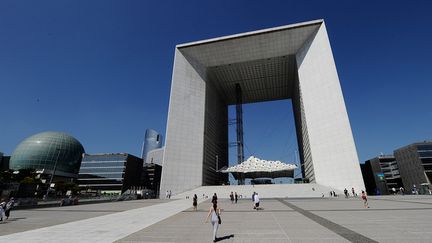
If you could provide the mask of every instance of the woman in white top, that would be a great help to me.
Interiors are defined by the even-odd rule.
[[[256,193],[254,197],[254,201],[255,205],[254,204],[254,209],[258,210],[259,208],[260,199],[259,198],[258,193]]]
[[[0,221],[4,221],[3,220],[5,216],[4,213],[5,215],[5,210],[4,210],[6,206],[6,202],[2,201],[0,204]]]
[[[218,208],[216,203],[214,203],[212,207],[209,210],[205,223],[207,223],[211,215],[211,221],[213,228],[213,242],[216,242],[217,237],[216,236],[219,224],[219,220],[220,212],[221,211],[220,208]]]

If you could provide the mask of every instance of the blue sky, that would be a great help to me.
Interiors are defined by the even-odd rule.
[[[146,127],[165,133],[174,50],[176,44],[322,18],[326,23],[356,143],[360,162],[382,153],[390,153],[396,148],[419,140],[432,139],[432,103],[431,99],[432,41],[432,3],[428,1],[356,1],[153,1],[17,1],[1,0],[0,5],[0,151],[11,154],[16,145],[25,138],[36,133],[49,130],[68,132],[82,142],[87,153],[124,152],[139,155]],[[282,107],[290,107],[289,100],[245,105],[245,123],[246,155],[254,154],[267,159],[280,159],[290,163],[295,159],[295,136],[289,108],[279,113]],[[280,121],[269,126],[275,120]]]

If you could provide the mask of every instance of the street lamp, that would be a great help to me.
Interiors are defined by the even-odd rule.
[[[47,198],[51,187],[51,184],[53,180],[57,166],[58,162],[61,149],[62,148],[60,148],[55,149],[58,151],[57,155],[57,159],[56,159],[54,167],[52,173],[48,186],[47,192],[46,193],[45,198]]]

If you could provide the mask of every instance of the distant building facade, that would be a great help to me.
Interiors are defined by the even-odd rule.
[[[156,164],[162,166],[163,161],[164,149],[165,148],[158,148],[160,149],[155,149],[148,152],[147,155],[146,159],[144,160],[146,164],[147,163],[151,163]]]
[[[146,160],[148,153],[149,152],[153,150],[158,149],[162,147],[162,135],[161,135],[156,131],[152,129],[147,129],[145,135],[145,137],[142,149],[142,154],[141,156],[144,161],[144,162],[148,162]]]
[[[387,195],[392,193],[392,188],[398,189],[403,186],[402,182],[395,157],[392,155],[381,155],[379,156],[368,160],[363,164],[361,166],[362,173],[367,193],[371,195]]]
[[[81,190],[85,190],[93,192],[121,192],[121,193],[131,188],[131,187],[140,186],[143,163],[142,159],[127,153],[113,153],[111,154],[84,154],[78,177],[78,183]]]
[[[394,157],[395,156],[384,156],[386,155],[380,157],[380,165],[386,181],[387,186],[387,190],[391,193],[393,192],[392,190],[394,187],[397,191],[400,187],[403,187],[402,179],[401,178],[399,169],[396,161]]]
[[[411,144],[398,149],[394,151],[394,153],[400,173],[401,178],[407,190],[411,190],[414,188],[421,193],[428,193],[421,190],[425,190],[426,185],[431,183],[432,179],[432,141],[425,141]]]
[[[158,198],[160,194],[159,190],[161,177],[162,170],[162,166],[158,164],[150,163],[144,163],[142,173],[141,180],[141,184],[144,189],[149,189],[153,191],[155,196]]]
[[[431,180],[432,182],[432,141],[424,141],[411,144],[395,150],[393,155],[382,155],[366,161],[361,166],[363,176],[366,189],[368,193],[373,195],[380,194],[385,195],[393,193],[393,188],[395,188],[398,193],[400,186],[404,188],[406,193],[410,193],[429,194],[429,189],[432,189]]]
[[[0,151],[0,171],[4,171],[9,169],[9,164],[10,156],[6,156],[2,153]]]

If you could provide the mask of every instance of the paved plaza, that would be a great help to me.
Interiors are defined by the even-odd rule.
[[[251,201],[244,199],[235,204],[226,199],[220,199],[219,203],[222,210],[222,223],[218,231],[219,242],[392,242],[432,242],[431,224],[432,220],[432,196],[387,196],[383,197],[370,197],[370,209],[364,209],[360,198],[334,198],[262,199],[260,211],[253,211]],[[0,242],[200,242],[211,242],[212,228],[210,223],[205,224],[204,221],[211,204],[208,200],[202,199],[196,212],[191,209],[191,200],[142,200],[63,207],[13,211],[10,220],[0,223]]]

